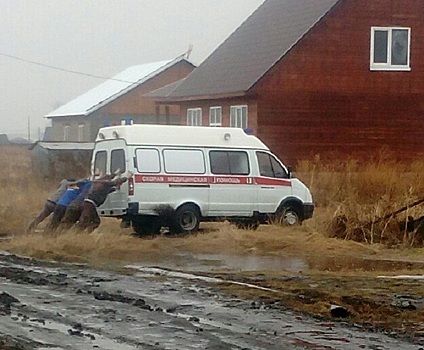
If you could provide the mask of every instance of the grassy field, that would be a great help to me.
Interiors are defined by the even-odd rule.
[[[222,284],[222,290],[233,295],[278,303],[282,306],[330,319],[329,310],[331,304],[343,305],[351,312],[349,321],[400,333],[424,335],[424,311],[421,306],[416,310],[405,310],[391,304],[395,295],[409,295],[413,297],[424,295],[424,286],[418,281],[381,280],[378,275],[424,274],[424,250],[420,230],[412,234],[405,231],[405,221],[408,216],[417,218],[423,215],[424,205],[409,208],[397,217],[375,222],[383,216],[424,197],[424,162],[404,163],[391,160],[389,155],[379,155],[363,163],[351,159],[324,164],[319,158],[301,162],[294,173],[311,188],[316,206],[314,218],[295,228],[266,225],[260,227],[257,231],[239,230],[227,223],[203,225],[198,234],[174,237],[163,235],[141,239],[132,235],[132,229],[121,229],[117,220],[103,219],[100,227],[91,234],[68,231],[55,236],[42,233],[26,233],[26,226],[42,207],[47,196],[57,185],[57,181],[49,182],[32,173],[28,151],[16,148],[5,148],[0,154],[0,234],[13,238],[0,243],[0,249],[41,259],[86,263],[96,267],[117,269],[130,263],[157,264],[164,261],[171,262],[182,253],[193,254],[224,254],[238,256],[294,257],[303,260],[308,267],[306,271],[264,271],[252,273],[238,273],[222,271],[223,277],[262,285],[277,291],[270,293]]]
[[[139,240],[131,235],[131,229],[120,229],[118,220],[103,220],[102,225],[91,235],[79,235],[72,231],[53,237],[38,233],[26,234],[27,225],[43,206],[50,192],[56,188],[58,180],[50,181],[40,178],[32,171],[29,152],[23,149],[5,147],[0,154],[0,235],[14,237],[12,241],[2,244],[3,247],[23,254],[33,255],[42,258],[81,259],[132,260],[153,258],[157,254],[171,254],[182,249],[194,252],[211,251],[222,249],[231,253],[281,254],[290,251],[303,252],[310,255],[315,251],[339,252],[348,255],[378,251],[379,255],[395,255],[401,251],[403,256],[419,256],[422,240],[420,231],[412,235],[405,231],[405,221],[408,216],[418,218],[424,213],[424,204],[407,210],[396,217],[376,223],[378,219],[398,209],[424,197],[424,161],[406,164],[392,161],[388,154],[377,156],[364,163],[351,159],[324,164],[319,158],[300,162],[295,173],[311,190],[316,206],[314,218],[305,222],[301,227],[292,229],[276,226],[263,226],[257,231],[241,231],[228,224],[210,225],[197,235],[174,238],[160,236],[153,239]],[[344,223],[340,227],[341,217]],[[204,244],[206,238],[209,244]],[[134,241],[140,242],[134,246]]]

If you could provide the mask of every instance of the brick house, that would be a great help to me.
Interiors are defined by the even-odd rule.
[[[361,156],[386,147],[400,156],[416,156],[424,151],[424,0],[266,0],[263,4],[194,71],[172,89],[160,89],[151,93],[165,104],[174,103],[180,105],[183,124],[243,127],[251,128],[268,146],[284,160],[292,163],[315,154],[329,155],[336,152],[340,155],[352,154]]]
[[[180,114],[179,107],[175,105],[156,105],[155,100],[142,97],[147,93],[186,77],[196,66],[182,56],[174,60],[150,63],[131,67],[50,113],[45,117],[52,121],[50,141],[78,142],[93,142],[98,130],[101,126],[129,123],[180,124]]]

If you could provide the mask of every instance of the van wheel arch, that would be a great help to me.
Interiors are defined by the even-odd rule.
[[[288,198],[281,202],[274,216],[274,222],[281,224],[285,226],[294,226],[301,225],[304,219],[304,215],[303,204],[299,199],[295,198]]]

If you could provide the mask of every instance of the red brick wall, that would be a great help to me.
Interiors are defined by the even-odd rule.
[[[209,111],[210,107],[222,107],[222,127],[230,127],[230,106],[248,105],[248,127],[252,129],[256,134],[257,128],[257,108],[255,100],[250,98],[233,98],[231,99],[214,100],[204,101],[192,101],[184,103],[185,102],[181,103],[181,116],[180,120],[182,125],[187,125],[187,108],[202,108],[202,126],[209,126]]]
[[[327,154],[336,151],[343,155],[354,153],[365,154],[387,146],[402,156],[415,156],[424,150],[424,0],[344,0],[323,20],[278,64],[258,83],[253,92],[258,95],[258,135],[284,160],[291,162],[316,154]],[[411,27],[411,72],[383,72],[370,70],[370,39],[372,26]]]

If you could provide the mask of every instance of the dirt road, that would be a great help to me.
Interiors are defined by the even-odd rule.
[[[190,274],[178,273],[158,268],[129,269],[120,273],[94,270],[84,266],[47,263],[3,253],[0,256],[0,337],[24,349],[186,349],[248,349],[252,350],[269,349],[420,349],[420,347],[401,340],[333,323],[324,323],[270,306],[265,307],[255,302],[230,299],[218,293],[216,287],[220,280]]]

